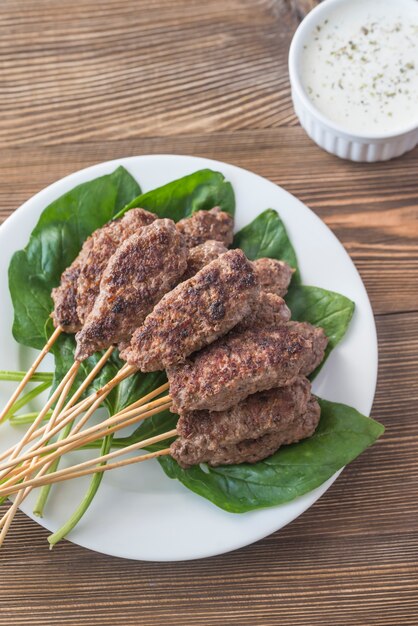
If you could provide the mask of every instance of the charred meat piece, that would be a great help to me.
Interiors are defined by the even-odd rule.
[[[135,233],[139,233],[142,228],[152,223],[157,217],[153,214],[141,208],[129,210],[122,218],[110,222],[93,233],[85,242],[79,255],[80,263],[80,273],[77,285],[77,313],[82,324],[86,320],[94,305],[95,300],[99,293],[101,278],[111,257],[122,242]]]
[[[252,311],[236,326],[235,330],[239,331],[254,327],[267,326],[272,326],[276,327],[290,320],[291,313],[285,302],[281,297],[271,293],[267,293],[262,291]]]
[[[260,392],[249,396],[239,403],[224,411],[192,411],[181,413],[177,425],[177,430],[180,437],[192,441],[194,445],[211,450],[216,449],[221,445],[231,445],[247,439],[256,439],[268,433],[287,428],[295,419],[306,412],[308,402],[311,396],[311,385],[308,379],[303,377],[298,377],[291,385]]]
[[[272,455],[282,446],[297,442],[313,435],[318,425],[320,417],[320,407],[315,398],[311,397],[308,402],[304,413],[296,415],[289,419],[284,419],[280,426],[280,416],[278,416],[276,429],[257,438],[244,439],[236,443],[206,447],[204,443],[196,439],[178,438],[170,447],[171,455],[184,469],[200,463],[207,463],[212,466],[246,463],[255,463]],[[259,401],[259,412],[268,411],[271,400],[267,395],[263,400]]]
[[[188,247],[192,248],[201,244],[208,240],[214,240],[222,242],[227,247],[232,244],[233,236],[233,219],[228,213],[224,212],[218,207],[215,207],[208,211],[202,210],[196,212],[189,217],[181,220],[176,224],[177,228],[185,238]]]
[[[227,248],[221,242],[214,240],[209,240],[190,249],[186,271],[182,278],[182,282],[193,276],[204,267],[223,254],[227,252]]]
[[[323,330],[304,323],[289,322],[278,327],[262,327],[249,328],[243,331],[233,331],[187,359],[185,363],[168,368],[167,372],[174,411],[206,409],[216,411],[222,411],[236,404],[251,394],[277,387],[291,384],[298,375],[306,375],[315,368],[323,356],[327,341]]]
[[[143,325],[134,332],[129,349],[123,351],[121,356],[130,364],[143,371],[157,371],[182,361],[190,354],[209,344],[219,337],[225,334],[250,312],[259,294],[259,288],[252,265],[241,250],[231,250],[208,264],[193,277],[182,283],[163,297],[146,319]]]
[[[130,237],[120,245],[110,260],[101,279],[99,294],[82,330],[76,336],[77,343],[76,360],[83,360],[96,351],[130,338],[135,328],[141,325],[145,318],[164,294],[172,289],[186,269],[188,251],[182,236],[175,227],[174,223],[169,218],[155,221]]]
[[[78,256],[73,262],[63,273],[61,277],[60,285],[52,290],[51,296],[54,303],[54,310],[51,315],[55,327],[61,327],[62,330],[68,333],[75,333],[82,327],[77,312],[77,283],[80,271],[80,260]]]
[[[286,294],[294,271],[288,264],[283,261],[281,261],[269,258],[261,258],[253,262],[256,273],[259,280],[261,289],[266,292],[275,294],[282,297]]]

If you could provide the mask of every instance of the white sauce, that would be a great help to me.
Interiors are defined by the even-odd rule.
[[[301,75],[304,88],[315,107],[328,118],[349,131],[370,134],[399,131],[416,122],[418,127],[418,0],[350,0],[337,7],[318,23],[306,42],[301,55]]]

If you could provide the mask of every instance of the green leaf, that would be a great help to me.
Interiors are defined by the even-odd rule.
[[[187,470],[183,469],[169,456],[158,458],[159,462],[167,475],[180,481],[189,489],[211,501],[220,508],[233,513],[240,513],[286,503],[308,492],[321,485],[337,471],[353,460],[380,437],[384,431],[384,427],[375,421],[362,415],[353,408],[341,404],[320,400],[321,410],[320,424],[313,436],[298,443],[280,448],[274,455],[265,460],[252,465],[248,464],[225,466],[214,468],[196,466]]]
[[[160,217],[167,217],[177,222],[181,219],[199,210],[209,210],[215,206],[219,206],[224,211],[234,215],[235,209],[235,199],[233,189],[230,183],[226,181],[222,174],[208,169],[204,169],[171,182],[163,186],[143,194],[131,201],[117,216],[118,218],[131,208],[140,207],[155,213]]]
[[[299,321],[306,321],[312,324],[323,328],[327,336],[329,341],[323,362],[311,376],[313,379],[324,364],[330,353],[344,336],[348,328],[354,312],[355,304],[349,299],[341,294],[316,287],[297,285],[292,285],[286,297],[286,301],[292,313],[292,319]]]
[[[291,243],[284,225],[277,212],[272,209],[267,209],[235,235],[233,245],[234,248],[241,248],[249,259],[254,260],[265,257],[273,258],[279,260],[283,260],[296,270],[298,270],[298,266],[296,254],[294,249]],[[299,273],[297,271],[293,277],[293,282],[299,282]]]
[[[14,310],[13,337],[21,344],[40,349],[45,343],[44,327],[52,310],[51,289],[59,283],[61,274],[71,263],[78,254],[85,239],[95,230],[114,217],[127,200],[139,192],[139,186],[124,168],[120,167],[114,172],[79,185],[50,204],[43,212],[29,239],[27,246],[13,255],[9,268],[9,286]]]

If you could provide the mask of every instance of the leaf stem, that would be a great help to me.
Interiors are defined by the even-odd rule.
[[[52,487],[52,483],[48,485],[44,485],[41,489],[33,510],[34,515],[39,517],[43,517],[44,510],[50,491]],[[70,422],[63,430],[59,435],[58,440],[62,440],[70,434],[74,422]],[[51,465],[47,473],[51,473],[57,470],[60,460],[59,456]]]
[[[97,492],[101,483],[103,476],[103,472],[94,474],[90,483],[90,485],[82,501],[76,511],[62,527],[47,538],[51,549],[72,530],[73,530],[86,512]],[[107,454],[111,448],[113,435],[109,435],[103,439],[100,455]]]
[[[43,382],[39,385],[25,394],[18,400],[14,403],[10,409],[4,416],[2,422],[12,418],[19,417],[14,415],[18,410],[27,404],[41,393],[50,387],[52,383],[52,380]]]
[[[0,370],[0,381],[6,381],[19,382],[23,379],[26,374],[26,371],[14,371]],[[49,381],[52,385],[53,374],[49,372],[35,372],[31,378],[31,382],[44,382]]]
[[[18,415],[12,415],[9,419],[9,423],[13,426],[21,426],[31,424],[38,417],[39,413],[38,410],[34,412],[30,412]],[[47,420],[51,417],[53,411],[48,411],[45,415],[44,419]]]

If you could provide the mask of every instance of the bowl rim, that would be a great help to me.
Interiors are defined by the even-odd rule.
[[[357,139],[365,141],[370,140],[382,140],[399,139],[418,130],[418,118],[411,124],[400,130],[377,133],[373,133],[351,132],[342,126],[334,122],[320,111],[315,106],[307,95],[302,83],[300,75],[300,66],[298,62],[300,51],[308,33],[315,24],[318,19],[325,15],[336,6],[343,4],[349,4],[351,0],[324,0],[311,11],[307,15],[302,21],[298,27],[292,39],[289,51],[288,67],[291,86],[292,90],[298,97],[306,109],[323,124],[339,134],[352,139]],[[411,7],[416,5],[415,0],[405,0],[411,3]]]

